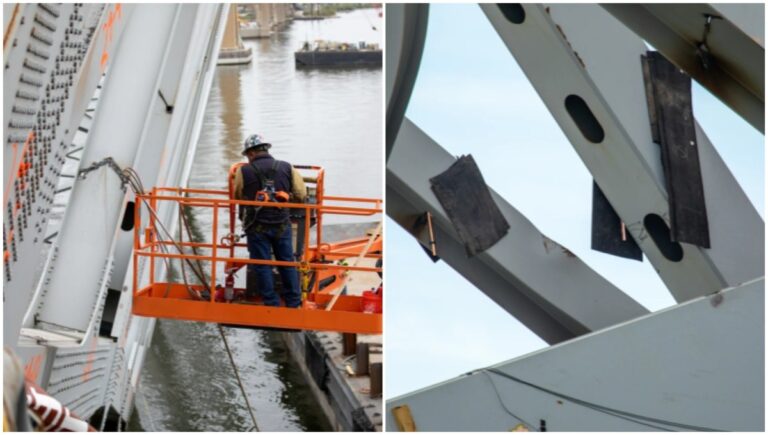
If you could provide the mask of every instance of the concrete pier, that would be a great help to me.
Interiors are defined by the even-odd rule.
[[[293,5],[285,3],[269,4],[260,3],[247,5],[251,10],[255,20],[245,23],[241,23],[240,31],[242,39],[269,38],[277,29],[293,20],[294,16],[294,12]]]
[[[237,4],[231,4],[229,9],[227,21],[217,64],[220,65],[230,65],[247,64],[251,62],[252,58],[252,51],[250,47],[244,47],[240,34],[239,20],[237,14]]]

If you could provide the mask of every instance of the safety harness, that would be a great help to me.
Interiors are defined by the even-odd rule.
[[[279,161],[275,159],[271,167],[266,175],[255,165],[255,161],[249,164],[254,170],[259,180],[261,186],[261,190],[257,191],[254,198],[255,201],[266,202],[288,202],[290,198],[289,194],[284,191],[276,191],[274,178],[278,167]],[[246,234],[256,223],[256,220],[263,206],[246,206],[244,211],[243,230]],[[257,232],[263,232],[262,225],[256,225],[253,229]]]

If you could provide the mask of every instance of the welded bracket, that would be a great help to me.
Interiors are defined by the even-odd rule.
[[[413,234],[422,234],[425,230],[429,243],[429,249],[419,243],[419,246],[424,250],[427,255],[434,263],[438,262],[441,258],[437,255],[436,244],[431,213],[428,211],[418,216],[413,225]]]
[[[764,5],[760,3],[749,4],[723,3],[659,3],[631,4],[605,3],[602,7],[677,66],[686,71],[695,80],[760,132],[764,132],[764,111],[765,89],[764,70],[765,44],[764,29]]]
[[[658,52],[649,51],[642,59],[643,70],[653,141],[661,146],[662,165],[668,193],[672,240],[692,244],[706,248],[710,248],[710,241],[701,170],[692,107],[691,82],[690,76],[679,69]]]
[[[595,181],[593,183],[592,217],[591,248],[594,250],[625,258],[642,261],[643,257],[642,251],[627,229],[625,225]]]

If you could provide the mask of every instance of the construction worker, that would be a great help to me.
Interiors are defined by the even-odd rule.
[[[307,194],[302,176],[290,163],[277,160],[268,152],[272,145],[264,141],[260,135],[254,134],[245,139],[242,154],[248,158],[248,164],[242,166],[234,173],[234,199],[278,202],[304,202]],[[273,254],[277,261],[294,261],[290,217],[288,208],[246,206],[240,208],[240,218],[247,237],[247,245],[251,259],[271,260]],[[275,290],[271,266],[249,264],[248,275],[255,276],[258,289],[265,305],[280,306],[280,299]],[[278,267],[282,283],[282,294],[286,307],[299,307],[301,303],[301,295],[296,267],[282,267]],[[247,284],[248,296],[254,296],[252,286]]]

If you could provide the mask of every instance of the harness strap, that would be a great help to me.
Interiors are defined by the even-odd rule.
[[[260,183],[260,190],[266,189],[268,181],[272,183],[272,192],[269,194],[270,200],[275,201],[274,194],[274,179],[280,160],[274,159],[271,167],[267,174],[269,176],[265,177],[261,170],[255,164],[256,161],[251,162],[250,165],[255,171]],[[243,231],[246,233],[253,228],[257,232],[264,232],[265,230],[261,224],[257,224],[257,218],[259,214],[264,206],[246,206],[246,209],[251,211],[250,213],[246,211],[245,215],[243,218]],[[279,231],[280,235],[286,229],[281,225]],[[245,221],[246,217],[250,217],[247,223]]]
[[[281,162],[274,158],[272,166],[268,172],[266,178],[265,176],[255,163],[256,161],[251,162],[250,165],[255,171],[257,176],[259,179],[261,186],[260,188],[263,189],[265,188],[268,181],[274,182],[274,177],[276,173],[278,165]]]

